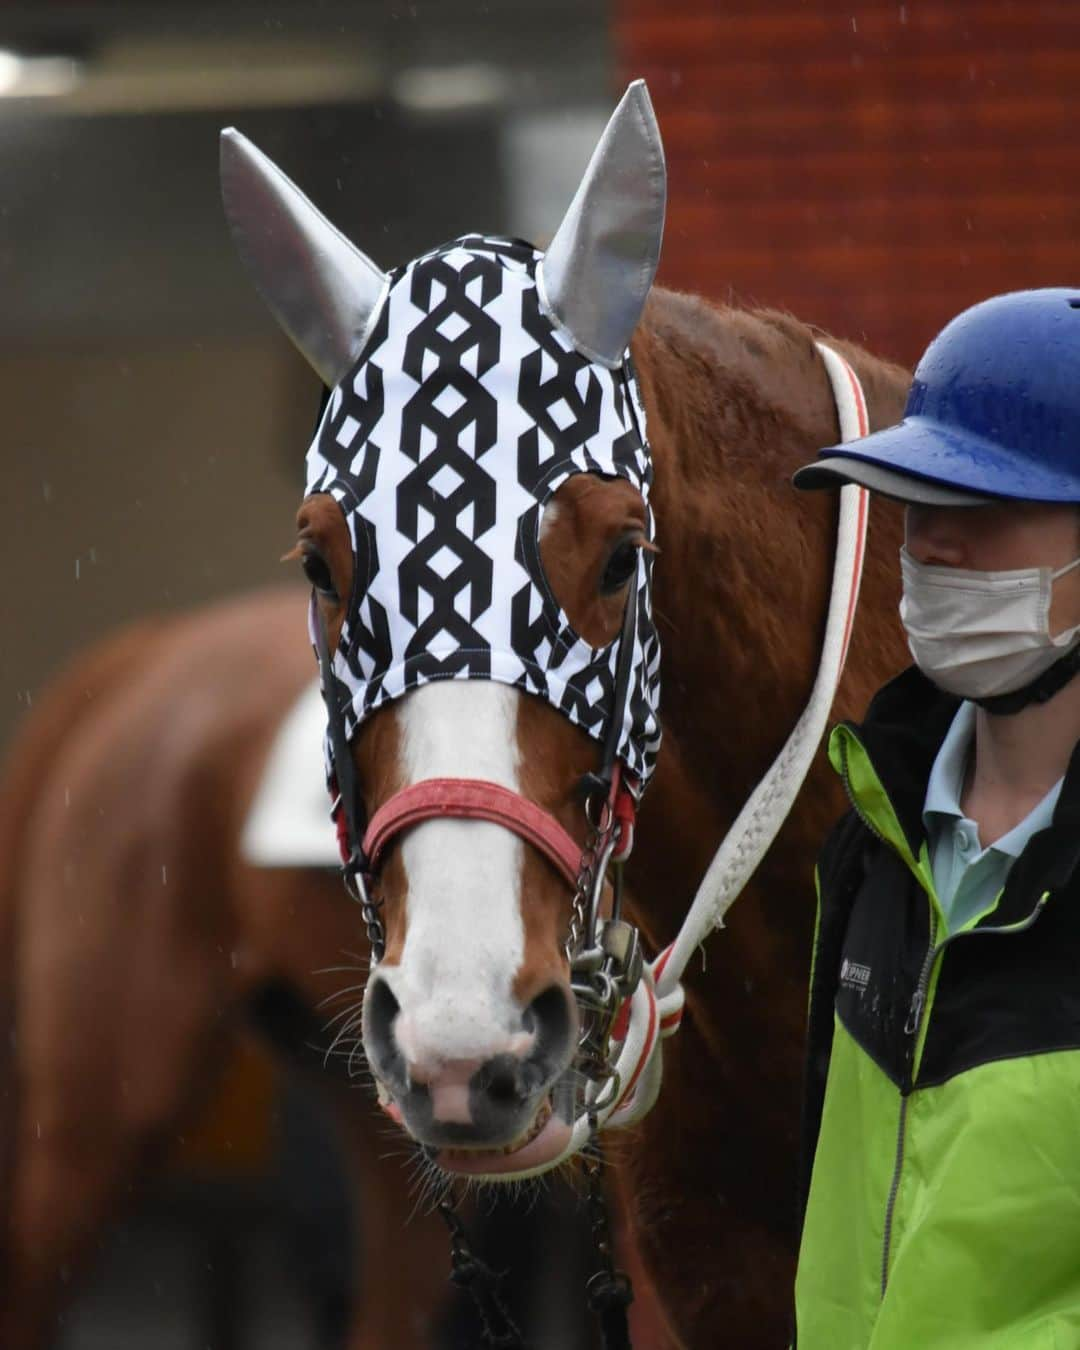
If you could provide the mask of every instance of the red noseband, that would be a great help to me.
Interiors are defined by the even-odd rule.
[[[362,845],[364,855],[371,872],[377,871],[381,855],[395,836],[426,820],[446,818],[490,821],[509,829],[540,851],[573,887],[576,883],[582,851],[581,847],[552,815],[519,794],[496,783],[484,780],[452,778],[434,778],[415,783],[398,792],[378,809],[369,822]]]
[[[422,780],[396,793],[373,814],[363,837],[362,850],[368,873],[377,873],[385,849],[396,836],[429,819],[484,820],[507,828],[542,853],[572,888],[576,887],[581,869],[582,847],[552,815],[522,795],[491,781],[445,777]],[[621,828],[616,860],[626,856],[632,848],[635,800],[616,772],[609,801],[605,834],[617,823]],[[339,803],[335,818],[343,861],[348,863],[349,849],[344,817]]]

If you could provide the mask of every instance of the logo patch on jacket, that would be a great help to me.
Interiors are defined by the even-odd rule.
[[[852,961],[846,958],[842,961],[840,973],[840,984],[861,994],[867,988],[871,975],[871,970],[870,966]]]

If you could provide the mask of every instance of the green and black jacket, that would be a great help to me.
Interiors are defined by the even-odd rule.
[[[802,1178],[803,1230],[796,1290],[798,1350],[1044,1350],[1080,1347],[1080,829],[1080,754],[1074,750],[1052,825],[1033,835],[989,911],[946,940],[921,819],[932,764],[958,705],[912,668],[880,692],[861,727],[841,724],[830,738],[829,757],[845,783],[853,807],[826,842],[818,868],[819,907],[810,996]]]

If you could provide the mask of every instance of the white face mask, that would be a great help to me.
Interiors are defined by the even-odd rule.
[[[942,689],[968,699],[990,698],[1022,689],[1051,667],[1076,641],[1080,623],[1051,638],[1049,616],[1053,581],[1080,565],[1080,557],[1056,572],[1045,566],[997,572],[924,565],[901,548],[903,588],[900,613],[913,658],[924,674]]]

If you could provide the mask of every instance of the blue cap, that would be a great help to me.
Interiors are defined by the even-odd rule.
[[[820,488],[852,481],[903,500],[945,505],[973,505],[996,499],[1080,503],[1080,289],[1055,288],[1017,292],[995,297],[967,310],[949,323],[929,346],[916,370],[901,423],[822,452],[817,461],[799,470],[792,481],[800,488]]]

